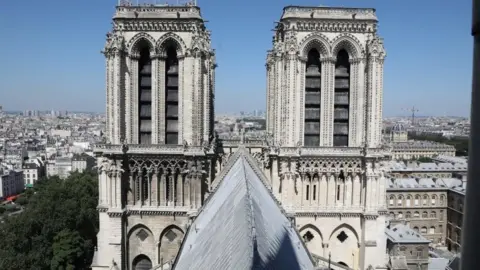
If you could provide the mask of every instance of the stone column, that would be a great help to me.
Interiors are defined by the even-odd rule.
[[[320,191],[319,195],[320,194],[319,198],[320,202],[319,202],[321,207],[324,208],[328,205],[328,178],[327,174],[323,173],[321,173],[320,178],[320,185],[319,189]]]
[[[274,110],[275,106],[274,91],[274,70],[273,63],[271,60],[267,60],[266,68],[267,72],[267,82],[266,80],[267,88],[267,132],[269,133],[273,133],[273,125],[275,117],[275,113]]]
[[[154,168],[152,173],[152,177],[151,181],[152,189],[151,193],[152,199],[151,201],[153,206],[158,206],[158,180],[159,176],[158,175],[159,171],[158,168]]]
[[[334,89],[335,59],[331,57],[320,58],[321,62],[321,103],[321,109],[320,111],[321,123],[320,146],[333,146],[333,111],[334,93]]]
[[[202,144],[202,125],[201,110],[203,110],[202,105],[202,65],[201,61],[202,57],[201,58],[202,53],[200,51],[196,51],[193,56],[194,56],[193,60],[194,64],[193,81],[193,105],[192,109],[193,117],[192,129],[193,135],[193,145],[197,146]]]
[[[130,55],[131,71],[131,90],[129,94],[130,98],[129,100],[130,104],[129,108],[130,108],[129,114],[130,122],[130,126],[126,129],[130,131],[130,143],[137,144],[139,141],[139,111],[138,113],[139,107],[139,86],[138,82],[139,78],[139,55]]]
[[[99,184],[98,182],[99,190],[99,205],[104,205],[106,202],[106,190],[105,186],[107,181],[107,174],[105,168],[101,168],[99,171]]]
[[[129,176],[129,187],[130,191],[131,192],[127,191],[127,203],[130,205],[134,205],[135,199],[134,200],[135,196],[134,198],[135,192],[134,194],[135,189],[134,176],[134,172],[132,171],[130,171]]]
[[[184,135],[184,115],[185,117],[184,110],[184,101],[185,103],[184,96],[185,96],[184,83],[185,76],[184,75],[184,64],[185,56],[183,55],[179,55],[177,56],[178,62],[178,67],[179,71],[178,78],[178,96],[179,100],[178,105],[178,144],[182,144],[185,139],[183,133]]]
[[[155,103],[157,103],[155,111],[153,108],[153,101],[152,104],[152,114],[155,114],[156,120],[157,130],[156,128],[157,134],[156,139],[159,144],[165,144],[165,137],[166,129],[165,131],[166,121],[166,63],[166,59],[164,55],[162,55],[157,57],[157,66],[158,68],[155,74],[157,74],[157,79],[156,88],[152,89],[155,93]]]
[[[349,59],[350,67],[350,74],[349,93],[350,97],[349,102],[349,122],[348,147],[357,147],[361,146],[357,141],[357,115],[361,115],[360,111],[357,110],[358,106],[357,104],[358,102],[358,78],[359,70],[358,68],[360,60],[358,58],[354,59]]]
[[[210,130],[210,117],[209,119],[210,111],[210,57],[205,57],[202,61],[202,65],[206,68],[203,72],[203,90],[202,88],[203,100],[202,106],[203,108],[202,112],[203,130],[203,136],[202,141],[204,142],[209,140]]]
[[[307,57],[298,57],[297,65],[298,69],[298,82],[297,80],[298,88],[297,92],[298,98],[298,102],[299,106],[297,110],[298,110],[298,119],[299,123],[298,124],[299,128],[297,133],[298,137],[298,141],[300,141],[301,145],[304,146],[305,111],[305,77]]]
[[[168,184],[169,188],[167,192],[168,192],[168,195],[167,206],[173,206],[174,198],[174,176],[173,172],[170,172],[167,177]]]
[[[353,201],[353,205],[354,207],[358,207],[360,206],[361,196],[361,184],[360,177],[358,173],[354,173],[353,178],[353,195],[352,193]]]
[[[182,174],[178,174],[177,179],[177,188],[178,186],[177,193],[177,205],[180,206],[184,206],[184,175]]]
[[[148,196],[146,204],[149,206],[153,205],[152,204],[152,179],[151,175],[152,171],[150,169],[146,171],[145,179],[147,182],[147,184]]]
[[[283,108],[284,110],[283,103],[283,97],[284,91],[282,85],[282,77],[284,76],[283,72],[284,72],[283,66],[282,55],[278,52],[274,57],[275,61],[274,66],[275,64],[275,93],[276,115],[274,131],[273,136],[276,143],[282,141],[283,135],[282,129],[283,113]]]
[[[139,182],[138,180],[139,192],[139,200],[140,206],[143,206],[144,204],[144,200],[145,196],[144,192],[144,172],[143,168],[140,168],[138,172],[138,176]]]
[[[329,208],[331,208],[335,207],[335,199],[336,194],[335,177],[333,173],[327,173],[328,185],[328,194],[327,207]]]
[[[112,130],[113,122],[113,117],[112,113],[113,113],[112,107],[113,95],[113,83],[112,79],[113,75],[113,64],[112,57],[110,52],[105,52],[106,62],[106,137],[111,140],[113,132]]]
[[[352,195],[353,193],[353,183],[352,178],[353,178],[351,173],[348,173],[346,177],[345,191],[344,204],[345,206],[350,207],[353,205]]]
[[[286,118],[285,128],[289,131],[286,134],[286,145],[291,146],[296,146],[297,141],[296,140],[297,127],[296,126],[297,119],[296,108],[299,106],[296,104],[297,100],[298,89],[296,89],[297,73],[297,68],[296,64],[297,60],[296,52],[287,52],[286,57],[287,73],[285,77],[286,95],[285,105],[286,105]]]
[[[366,121],[367,113],[366,93],[365,80],[366,73],[365,72],[365,68],[366,58],[358,58],[356,65],[357,69],[356,76],[356,89],[355,87],[356,95],[356,107],[350,106],[350,110],[355,110],[355,115],[356,127],[355,125],[356,133],[356,144],[358,147],[363,146],[366,141],[365,125]]]
[[[375,140],[375,146],[377,147],[381,144],[382,136],[381,132],[382,128],[383,112],[383,82],[384,58],[380,57],[378,60],[377,69],[378,78],[377,76],[376,86],[377,92],[375,96],[376,98],[376,103],[375,101],[376,106],[375,109],[376,113],[374,129],[375,133],[374,142]]]
[[[159,71],[159,67],[162,63],[161,59],[161,55],[157,54],[153,54],[151,58],[151,69],[152,67],[151,74],[152,74],[151,81],[151,123],[152,127],[151,144],[159,144],[160,128],[160,124],[161,126],[160,120],[162,116],[160,112],[160,96],[161,94],[159,90],[160,89],[159,85],[161,81],[161,76]]]
[[[185,202],[184,203],[187,207],[191,208],[191,194],[190,189],[191,191],[191,184],[190,186],[191,180],[191,178],[189,174],[186,174],[185,176],[185,180],[184,184],[185,188],[184,197]]]

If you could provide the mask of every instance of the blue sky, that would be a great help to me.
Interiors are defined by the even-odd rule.
[[[415,105],[420,109],[419,115],[469,115],[472,67],[471,0],[415,0],[404,0],[322,1],[250,0],[237,1],[197,0],[208,27],[212,32],[213,46],[217,51],[216,109],[218,113],[265,109],[265,62],[266,52],[271,46],[272,30],[285,5],[319,5],[376,8],[379,19],[379,33],[384,39],[387,52],[384,80],[384,115],[388,116],[408,114],[402,110]],[[104,112],[105,102],[104,77],[104,57],[100,52],[104,45],[106,32],[110,30],[116,0],[80,0],[76,1],[44,0],[6,0],[0,6],[0,103],[7,110],[41,109],[75,110]]]

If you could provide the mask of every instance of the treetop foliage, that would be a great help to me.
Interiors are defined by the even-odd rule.
[[[51,177],[38,182],[32,189],[28,189],[21,197],[17,199],[18,203],[25,206],[24,212],[4,219],[4,223],[0,224],[0,238],[3,242],[0,248],[0,270],[17,269],[88,269],[91,263],[96,242],[96,234],[98,230],[98,214],[96,208],[98,201],[97,175],[91,171],[83,173],[74,173],[67,179],[63,180],[57,177]]]

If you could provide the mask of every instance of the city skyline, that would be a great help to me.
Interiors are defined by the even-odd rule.
[[[39,6],[11,1],[4,4],[4,8],[0,11],[1,31],[10,37],[0,55],[9,65],[0,66],[4,78],[0,83],[0,99],[5,111],[42,110],[59,110],[105,112],[104,57],[99,52],[104,44],[104,35],[111,28],[109,20],[113,15],[116,0],[111,0],[100,3],[90,0],[66,5],[58,1],[49,1]],[[360,7],[375,7],[380,21],[379,33],[384,37],[388,55],[385,64],[385,95],[384,116],[410,115],[406,110],[414,106],[419,107],[418,115],[433,116],[469,116],[470,110],[471,64],[472,48],[469,30],[471,15],[469,3],[458,2],[453,10],[448,3],[403,1],[399,3],[384,3],[380,1],[366,1],[359,3],[352,1],[305,1],[294,4]],[[265,60],[267,51],[271,46],[272,29],[284,5],[293,4],[286,1],[273,1],[232,3],[228,4],[205,0],[198,3],[212,33],[212,42],[217,54],[216,112],[220,114],[230,112],[265,110],[266,82]],[[47,17],[53,20],[42,20]]]

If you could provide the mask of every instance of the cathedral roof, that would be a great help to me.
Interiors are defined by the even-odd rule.
[[[178,255],[174,268],[178,270],[187,269],[226,269],[314,269],[312,260],[298,233],[266,186],[262,175],[252,158],[244,149],[240,149],[231,159],[225,170],[228,170],[219,184],[217,189],[209,198],[190,227]]]

